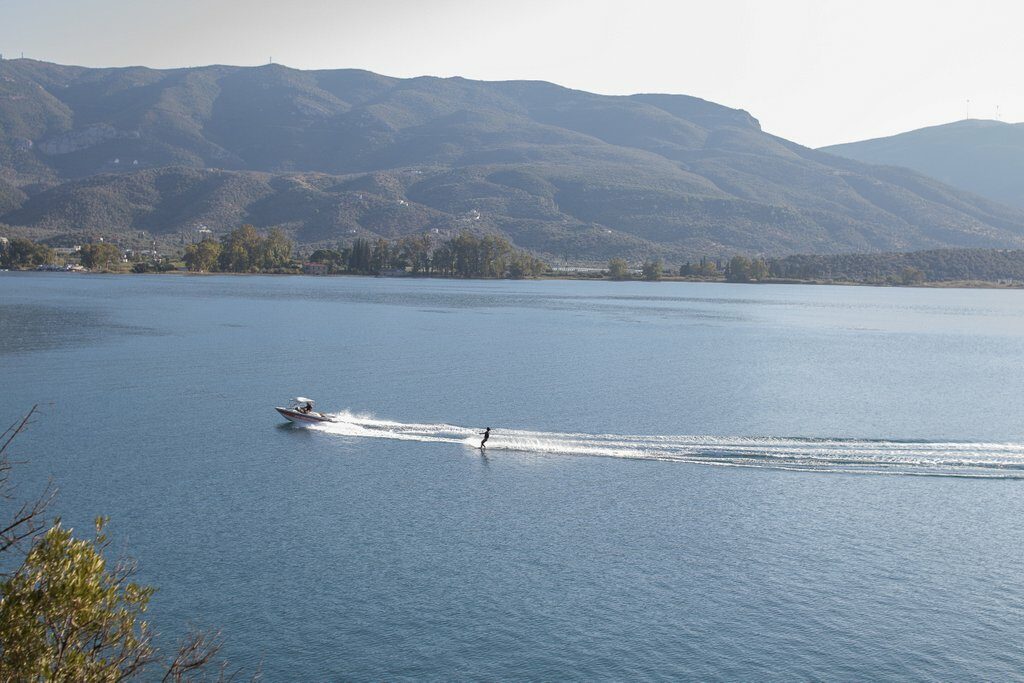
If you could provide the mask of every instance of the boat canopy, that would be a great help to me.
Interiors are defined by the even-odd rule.
[[[302,397],[301,396],[294,399],[295,403],[306,403],[313,404],[314,402],[313,400],[308,398]]]

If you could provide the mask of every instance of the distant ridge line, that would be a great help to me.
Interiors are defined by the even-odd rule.
[[[44,238],[75,233],[119,235],[143,231],[169,243],[185,241],[192,225],[203,223],[220,235],[246,221],[262,229],[280,227],[302,246],[333,246],[353,240],[465,229],[503,234],[517,245],[550,258],[597,262],[616,256],[670,260],[731,255],[903,251],[947,247],[1024,248],[1024,212],[905,169],[867,165],[766,134],[752,114],[691,96],[650,93],[621,96],[597,95],[541,81],[475,81],[457,77],[394,78],[359,69],[299,70],[277,64],[166,69],[127,67],[96,69],[27,60],[5,60],[0,63],[0,222]]]

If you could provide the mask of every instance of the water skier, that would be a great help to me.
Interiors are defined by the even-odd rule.
[[[489,437],[491,429],[489,426],[482,434],[483,438],[479,447],[481,450],[485,450],[485,445]]]

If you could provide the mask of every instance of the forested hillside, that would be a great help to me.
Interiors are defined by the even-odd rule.
[[[826,147],[825,151],[867,163],[892,165],[910,168],[952,185],[1018,208],[1024,208],[1024,124],[1013,124],[991,120],[963,120],[957,122],[916,130],[893,136]]]
[[[42,238],[71,233],[115,235],[141,231],[184,242],[203,225],[219,235],[248,222],[263,230],[278,226],[300,245],[329,246],[357,239],[467,230],[505,235],[518,246],[558,259],[601,261],[613,255],[675,259],[703,255],[867,252],[949,247],[1024,247],[1024,213],[903,169],[875,167],[812,150],[765,133],[750,114],[683,95],[600,96],[541,82],[481,82],[455,78],[396,79],[356,70],[300,71],[274,65],[252,68],[216,66],[178,70],[78,68],[26,60],[0,61],[0,221]]]

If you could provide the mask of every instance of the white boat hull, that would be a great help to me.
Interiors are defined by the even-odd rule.
[[[287,408],[277,407],[275,408],[283,417],[296,424],[305,425],[318,424],[332,421],[327,417],[318,412],[304,413]]]

